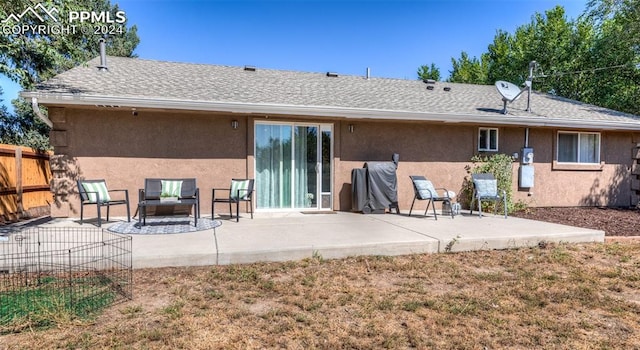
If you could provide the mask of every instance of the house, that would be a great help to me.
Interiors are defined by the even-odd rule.
[[[256,178],[256,211],[319,210],[351,210],[351,171],[369,161],[388,161],[394,152],[400,154],[398,173],[400,209],[408,209],[414,196],[409,175],[424,175],[438,185],[459,192],[466,176],[465,168],[474,154],[514,154],[514,200],[533,206],[628,206],[637,204],[636,148],[640,141],[640,117],[536,92],[508,104],[508,114],[503,114],[503,100],[494,86],[408,80],[265,69],[251,66],[239,67],[167,62],[110,56],[95,59],[44,82],[33,91],[21,92],[21,96],[32,101],[36,107],[45,106],[53,126],[50,137],[56,153],[52,160],[54,203],[51,210],[54,216],[78,216],[77,178],[105,178],[111,188],[128,188],[134,203],[146,177],[196,177],[201,191],[203,213],[210,212],[211,188],[228,187],[231,177]],[[521,189],[517,180],[523,146],[533,148],[533,186]]]

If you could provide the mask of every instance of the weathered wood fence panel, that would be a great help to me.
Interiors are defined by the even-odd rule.
[[[0,144],[0,220],[12,221],[25,216],[38,216],[46,212],[53,198],[50,188],[50,181],[52,177],[49,163],[50,153],[46,152],[39,152],[30,148],[12,145]]]

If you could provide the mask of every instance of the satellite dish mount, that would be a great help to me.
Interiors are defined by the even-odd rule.
[[[528,96],[527,107],[526,111],[531,112],[530,104],[532,88],[533,72],[538,65],[536,61],[531,61],[529,64],[529,76],[524,83],[525,89],[521,90],[518,86],[512,83],[505,81],[496,81],[495,85],[498,91],[503,97],[503,114],[507,114],[507,102],[511,103],[519,98],[522,93],[528,92]]]

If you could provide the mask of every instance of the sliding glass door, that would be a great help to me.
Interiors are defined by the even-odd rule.
[[[256,123],[255,130],[255,146],[256,200],[258,209],[331,209],[331,194],[332,134],[331,125],[286,123]]]

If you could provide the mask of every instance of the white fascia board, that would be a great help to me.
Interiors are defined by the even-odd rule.
[[[518,116],[509,114],[483,115],[476,114],[436,113],[372,109],[320,106],[286,105],[281,104],[203,101],[128,97],[105,96],[31,92],[20,92],[21,97],[30,99],[36,97],[41,105],[108,106],[143,108],[225,112],[243,114],[315,116],[320,117],[334,117],[352,119],[368,119],[410,121],[425,121],[451,123],[468,123],[488,125],[492,124],[531,127],[548,127],[608,130],[640,131],[640,121],[625,122],[627,121],[591,120],[563,118],[554,118],[539,116]]]

